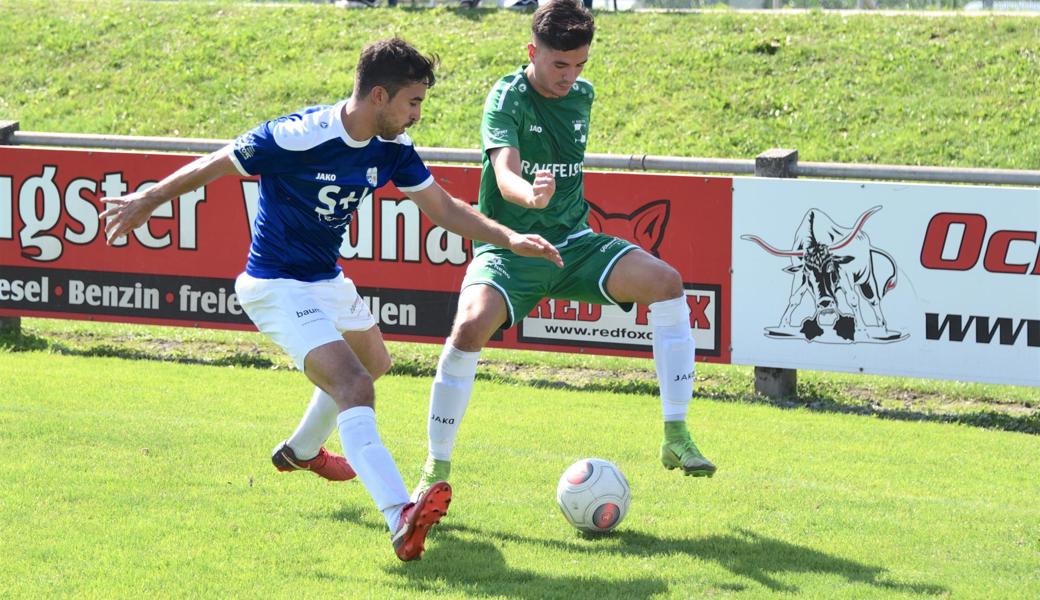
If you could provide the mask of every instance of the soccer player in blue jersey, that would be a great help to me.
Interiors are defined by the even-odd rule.
[[[330,480],[349,480],[356,473],[387,521],[396,555],[406,561],[421,557],[428,529],[445,515],[452,496],[448,482],[437,482],[411,503],[398,469],[378,435],[375,418],[373,380],[389,368],[390,359],[378,327],[351,279],[344,277],[337,263],[342,239],[359,203],[371,200],[373,191],[391,181],[439,226],[469,238],[502,247],[522,256],[541,257],[562,266],[559,252],[539,235],[522,235],[485,217],[465,202],[452,197],[434,180],[404,130],[419,120],[425,94],[435,81],[436,58],[424,56],[403,40],[394,38],[370,44],[361,52],[351,97],[332,106],[315,106],[259,125],[226,147],[186,165],[146,191],[105,199],[106,236],[110,242],[145,224],[157,206],[224,175],[260,175],[259,207],[245,271],[235,282],[239,301],[257,328],[283,348],[317,388],[296,432],[276,449],[272,460],[279,470],[309,469]],[[322,445],[338,424],[345,458],[328,452]]]

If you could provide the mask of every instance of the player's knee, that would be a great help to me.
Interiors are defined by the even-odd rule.
[[[384,355],[375,360],[371,367],[369,372],[373,380],[377,379],[388,372],[392,366],[393,362],[389,354],[384,354]]]
[[[489,319],[481,318],[481,315],[476,315],[476,318],[468,318],[460,319],[454,326],[450,342],[456,348],[463,351],[472,352],[481,350],[499,324],[492,324]]]
[[[677,270],[670,265],[660,260],[656,265],[655,272],[653,279],[653,302],[663,301],[679,297],[685,293],[681,276]]]
[[[326,391],[336,402],[340,409],[344,410],[358,406],[374,406],[374,378],[366,371],[353,369],[346,373]]]

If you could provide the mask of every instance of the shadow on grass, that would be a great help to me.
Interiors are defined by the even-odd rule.
[[[681,555],[716,563],[740,580],[713,585],[716,590],[746,591],[753,582],[774,592],[799,593],[798,587],[779,580],[783,575],[791,573],[822,574],[840,577],[850,584],[870,585],[880,591],[920,595],[945,595],[948,589],[936,584],[895,582],[888,579],[886,569],[830,555],[812,548],[767,537],[743,528],[731,532],[699,538],[666,538],[625,530],[584,538],[602,540],[601,545],[546,538],[539,538],[446,522],[433,530],[428,541],[429,553],[424,561],[396,566],[389,570],[409,580],[405,589],[430,592],[443,591],[445,587],[466,597],[497,596],[524,598],[566,597],[571,596],[595,598],[646,598],[668,591],[667,582],[660,578],[649,577],[619,581],[579,576],[549,576],[511,567],[499,549],[504,544],[545,547],[556,551],[588,556],[616,555],[628,558],[658,558]],[[333,513],[320,516],[367,527],[382,527],[364,518],[358,507],[345,507]]]
[[[21,332],[13,332],[9,330],[4,330],[0,332],[0,352],[17,352],[40,351],[47,350],[50,345],[46,339],[38,336]]]
[[[455,525],[446,525],[444,533],[455,531],[472,533],[482,537],[517,543],[535,544],[582,553],[612,553],[628,557],[660,557],[672,555],[684,555],[716,563],[734,575],[751,580],[775,592],[797,593],[800,588],[777,580],[778,576],[787,573],[826,574],[841,577],[851,584],[863,584],[887,591],[916,594],[941,595],[949,592],[945,587],[933,584],[892,582],[885,577],[887,569],[833,556],[806,546],[802,546],[763,536],[743,528],[726,535],[714,535],[696,539],[666,538],[625,530],[600,536],[606,543],[600,548],[570,542],[540,539]],[[728,590],[746,590],[745,582],[731,582],[722,587]],[[440,542],[446,546],[454,542],[450,540]]]
[[[238,352],[214,358],[197,357],[157,352],[104,343],[99,343],[84,347],[76,347],[53,341],[32,334],[0,332],[0,352],[14,352],[47,351],[61,355],[91,357],[108,357],[132,360],[147,360],[188,364],[219,366],[231,366],[269,369],[280,365],[260,354]]]
[[[668,585],[663,579],[655,577],[608,579],[586,575],[548,575],[511,566],[499,548],[489,541],[465,539],[444,532],[436,538],[436,557],[413,564],[402,564],[388,570],[405,579],[408,583],[399,585],[403,591],[437,592],[443,591],[469,598],[482,597],[500,597],[539,600],[546,598],[610,598],[645,599],[668,592]]]
[[[798,383],[797,396],[775,400],[756,394],[707,393],[702,396],[723,401],[763,404],[783,408],[802,408],[816,412],[852,414],[890,420],[951,423],[984,428],[1040,435],[1040,413],[1017,415],[987,409],[961,413],[944,413],[908,408],[887,407],[872,403],[853,404],[842,401],[840,396],[822,386]]]
[[[668,588],[666,582],[660,578],[644,577],[619,581],[581,575],[551,576],[514,567],[507,563],[502,552],[484,533],[463,527],[438,526],[431,533],[426,543],[428,550],[423,560],[396,564],[386,570],[408,581],[399,585],[407,594],[447,592],[467,598],[500,597],[539,600],[546,598],[604,598],[647,599],[666,592]],[[360,526],[382,528],[382,523],[371,522],[358,507],[344,507],[324,517]],[[463,538],[455,532],[477,533],[480,540]],[[322,578],[335,577],[327,573],[319,573]]]

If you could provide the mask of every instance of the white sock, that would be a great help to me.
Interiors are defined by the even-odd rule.
[[[450,460],[457,433],[471,395],[480,352],[465,352],[446,342],[440,358],[436,374],[431,390],[428,424],[429,450],[431,456],[438,460]]]
[[[410,501],[399,471],[390,454],[381,441],[378,435],[374,410],[366,406],[357,406],[339,413],[337,422],[345,456],[378,508],[383,514],[391,531],[396,529],[403,506]]]
[[[316,386],[311,400],[297,428],[287,442],[288,446],[292,449],[298,459],[303,460],[309,460],[317,456],[320,449],[335,428],[339,409],[332,397]]]
[[[662,404],[662,413],[665,421],[685,421],[694,386],[694,376],[695,344],[689,322],[690,311],[684,296],[678,298],[654,303],[650,305],[649,321],[653,332],[653,353],[660,389]]]

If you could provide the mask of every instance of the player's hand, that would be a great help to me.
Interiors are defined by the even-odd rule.
[[[532,184],[533,194],[529,203],[531,208],[541,209],[546,207],[555,192],[555,179],[551,171],[545,170],[540,170],[535,172],[535,178]]]
[[[550,261],[562,268],[564,264],[558,250],[551,244],[539,235],[513,233],[509,239],[509,247],[512,252],[521,256],[540,257]]]
[[[99,219],[104,220],[108,219],[105,225],[107,243],[111,245],[117,238],[127,235],[133,230],[147,222],[153,210],[143,198],[143,194],[135,193],[124,196],[116,197],[102,197],[101,202],[105,204],[106,210],[99,215]]]

